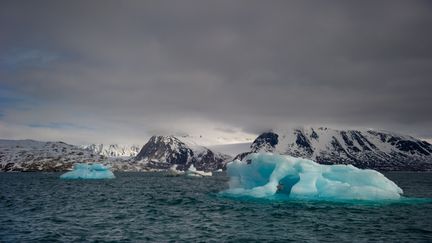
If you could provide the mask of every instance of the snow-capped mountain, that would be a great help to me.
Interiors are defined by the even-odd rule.
[[[82,148],[89,150],[97,154],[102,155],[108,157],[127,157],[136,156],[140,150],[141,147],[138,145],[130,145],[110,144],[92,144],[88,145],[83,145]]]
[[[243,159],[248,153],[255,152],[273,152],[311,159],[323,164],[352,164],[361,168],[369,168],[383,170],[432,170],[432,145],[425,141],[420,140],[410,136],[397,134],[385,131],[365,130],[340,130],[321,127],[317,128],[309,127],[303,127],[292,129],[280,130],[264,133],[257,137],[250,147],[252,151],[239,154],[236,158]]]
[[[224,161],[228,160],[231,157],[220,153],[216,153],[205,147],[198,145],[189,137],[161,136],[153,136],[142,148],[135,159],[141,163],[145,163],[152,168],[159,169],[167,169],[174,164],[178,165],[178,169],[184,170],[193,165],[199,170],[212,171],[222,168]]]
[[[61,142],[45,142],[30,140],[0,140],[0,171],[62,171],[70,169],[75,162],[97,162],[101,161],[101,157],[98,155],[73,145],[68,144]]]

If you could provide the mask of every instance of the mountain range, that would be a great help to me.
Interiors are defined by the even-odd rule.
[[[237,154],[234,159],[244,159],[249,153],[262,152],[270,152],[311,159],[323,164],[351,164],[361,168],[368,168],[387,171],[392,170],[432,170],[432,145],[425,141],[409,136],[386,131],[366,130],[343,130],[321,127],[300,127],[289,129],[280,129],[263,133],[256,138],[252,144],[239,144],[211,146],[202,146],[199,142],[204,140],[189,136],[152,136],[143,147],[137,145],[97,144],[82,146],[77,146],[59,142],[45,142],[30,140],[0,140],[0,171],[63,171],[71,169],[74,163],[81,162],[98,162],[109,166],[115,171],[154,171],[167,169],[173,165],[177,165],[178,169],[185,170],[193,164],[198,170],[212,171],[224,168],[226,164],[233,159],[231,155]],[[229,155],[217,151],[229,151]]]

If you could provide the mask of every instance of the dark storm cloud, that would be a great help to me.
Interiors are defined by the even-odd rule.
[[[77,127],[100,127],[101,133],[120,131],[131,136],[146,136],[155,132],[183,132],[201,127],[221,131],[241,130],[256,133],[278,126],[297,124],[374,127],[405,132],[424,137],[432,137],[432,94],[432,31],[432,4],[426,1],[202,1],[2,1],[0,9],[0,24],[1,86],[30,99],[38,100],[38,104],[18,113],[15,106],[0,108],[5,124],[72,124]]]

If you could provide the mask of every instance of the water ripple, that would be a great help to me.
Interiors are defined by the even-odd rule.
[[[102,181],[63,181],[58,179],[59,173],[0,173],[0,242],[75,241],[112,241],[116,242],[145,241],[161,242],[172,241],[203,241],[207,242],[242,241],[308,241],[331,242],[374,241],[432,241],[432,203],[425,199],[413,199],[409,198],[398,203],[378,204],[364,204],[320,202],[255,200],[246,198],[227,198],[217,193],[226,188],[227,178],[221,175],[208,178],[163,177],[160,173],[118,173],[116,180]],[[411,181],[405,173],[395,173],[386,175],[396,181],[410,197],[432,197],[432,173],[414,174],[416,179]]]

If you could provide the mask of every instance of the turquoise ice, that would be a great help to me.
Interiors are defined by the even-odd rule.
[[[350,165],[323,165],[307,159],[297,158],[290,156],[267,153],[256,153],[248,156],[242,161],[236,160],[227,165],[227,172],[230,178],[229,187],[224,193],[235,196],[249,196],[259,198],[269,198],[277,196],[286,197],[290,199],[325,200],[376,200],[399,199],[404,192],[393,182],[377,171],[368,169],[360,169]]]
[[[114,179],[115,177],[113,173],[107,167],[103,165],[98,163],[87,164],[81,163],[77,163],[79,164],[75,164],[73,170],[64,174],[59,177],[62,179]]]

